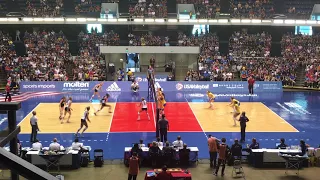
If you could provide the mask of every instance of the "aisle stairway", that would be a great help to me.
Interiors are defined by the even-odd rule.
[[[305,74],[305,70],[304,66],[300,65],[302,66],[299,66],[296,72],[297,72],[296,75],[296,86],[304,87],[302,86],[304,86]]]
[[[3,69],[1,69],[0,72],[0,89],[4,88],[7,82],[7,76]]]

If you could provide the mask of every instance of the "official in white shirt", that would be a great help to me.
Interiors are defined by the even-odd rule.
[[[34,143],[32,145],[32,149],[35,150],[41,151],[43,147],[41,143],[40,143],[38,139],[36,139]]]
[[[83,148],[83,143],[79,143],[79,139],[77,137],[72,144],[72,150],[79,150]]]
[[[176,141],[175,141],[172,143],[175,148],[183,148],[183,143],[184,145],[183,141],[182,141],[180,136],[178,136]]]
[[[157,137],[157,141],[156,142],[158,146],[159,147],[163,147],[163,142],[161,142],[160,137]]]
[[[139,139],[139,145],[138,143],[139,148],[146,147],[145,143],[144,145],[142,138],[140,141]]]
[[[60,151],[60,144],[58,143],[56,138],[54,138],[53,141],[49,146],[49,150],[52,151]]]

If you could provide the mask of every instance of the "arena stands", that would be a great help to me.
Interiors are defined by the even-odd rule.
[[[179,33],[178,38],[178,44],[181,46],[200,46],[200,52],[198,60],[199,67],[199,71],[189,70],[185,78],[186,81],[193,81],[197,80],[204,81],[216,81],[231,80],[233,77],[228,59],[220,55],[219,48],[219,39],[217,35],[212,33],[206,34],[200,34],[200,36],[193,36],[189,37],[182,33]]]
[[[304,86],[309,87],[317,88],[320,86],[318,85],[319,79],[319,59],[318,59],[320,51],[319,40],[320,42],[320,34],[317,34],[312,36],[308,36],[300,34],[296,35],[290,34],[286,34],[284,35],[283,35],[281,43],[282,47],[282,53],[284,57],[298,60],[299,62],[303,67],[305,71],[305,81]]]
[[[207,19],[211,19],[216,18],[219,16],[220,12],[220,0],[209,0],[205,1],[199,0],[177,0],[177,3],[180,4],[194,4],[196,15],[197,19],[203,18]]]
[[[129,5],[129,12],[131,17],[142,18],[166,18],[168,13],[167,6],[167,0],[139,0],[136,4],[132,5]]]
[[[101,1],[99,0],[84,0],[78,1],[80,0],[75,0],[76,6],[75,5],[75,10],[76,14],[81,14],[96,13],[101,11]]]
[[[63,12],[63,1],[61,0],[42,0],[38,1],[30,0],[25,1],[27,2],[23,1],[25,4],[25,5],[21,7],[25,7],[25,11],[27,16],[44,17],[51,17],[62,16]],[[22,2],[21,0],[18,1]]]
[[[169,37],[162,37],[149,34],[143,34],[139,36],[140,35],[136,35],[130,34],[128,35],[129,41],[129,45],[132,46],[164,46],[169,44]]]
[[[320,2],[316,0],[307,0],[303,1],[295,0],[286,0],[285,3],[285,12],[288,18],[301,19],[310,19],[310,16],[314,6],[314,4],[318,4]]]
[[[274,5],[271,0],[264,0],[258,1],[260,0],[255,1],[247,0],[232,0],[230,8],[231,8],[230,11],[231,17],[236,18],[256,18],[263,19],[270,18],[274,13]]]
[[[79,34],[78,39],[78,43],[80,47],[80,54],[83,55],[88,55],[95,56],[99,55],[98,46],[102,45],[105,46],[115,46],[119,45],[120,41],[119,35],[116,33],[112,31],[108,32],[104,32],[103,34],[99,33],[96,33],[93,29],[92,33],[85,33],[81,31]]]
[[[234,57],[243,57],[241,56],[248,57],[266,57],[270,56],[272,37],[266,32],[259,33],[255,34],[249,34],[246,32],[236,32],[230,37],[229,42],[229,54],[233,56]]]

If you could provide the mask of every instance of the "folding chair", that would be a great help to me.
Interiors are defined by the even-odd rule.
[[[233,178],[235,177],[239,177],[239,176],[245,179],[245,174],[243,170],[243,168],[241,164],[241,160],[235,160],[234,163],[232,172],[232,176]]]

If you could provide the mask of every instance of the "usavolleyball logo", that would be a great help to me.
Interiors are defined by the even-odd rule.
[[[182,90],[183,88],[183,84],[179,83],[176,84],[176,89],[178,90]]]

